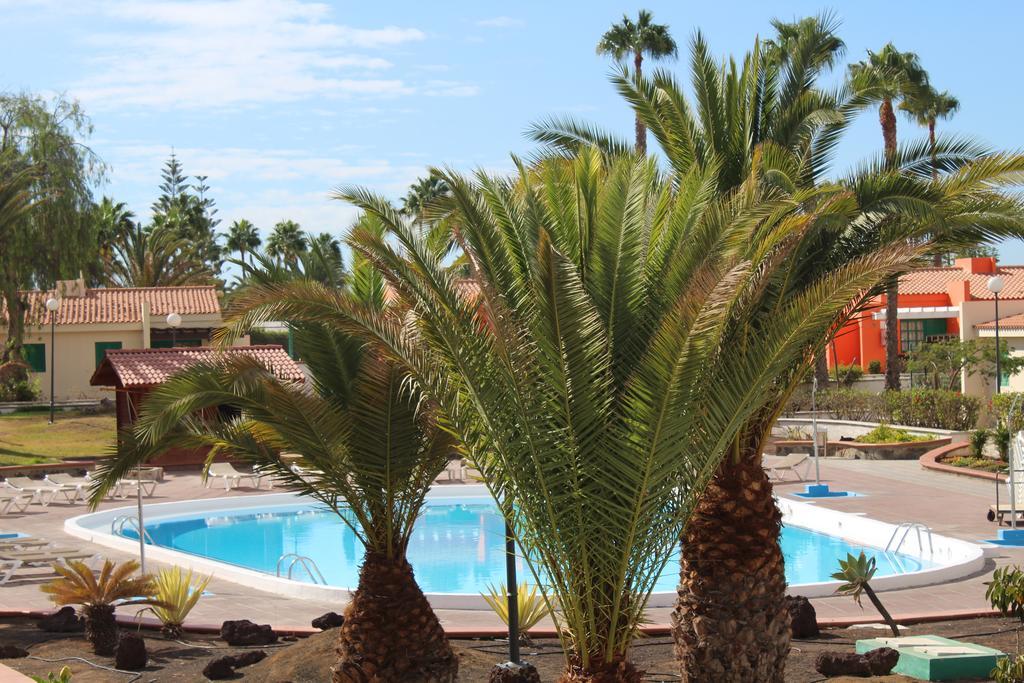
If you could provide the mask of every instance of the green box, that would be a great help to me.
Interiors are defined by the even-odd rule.
[[[1005,655],[999,650],[975,644],[958,641],[938,636],[922,635],[868,639],[856,641],[856,652],[862,654],[881,647],[889,647],[899,651],[901,657],[892,672],[927,681],[945,681],[966,678],[987,678],[999,659]]]

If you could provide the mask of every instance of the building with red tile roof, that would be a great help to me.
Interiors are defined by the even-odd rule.
[[[990,278],[998,274],[1005,285],[999,296],[1000,336],[1007,339],[1012,353],[1024,354],[1024,266],[1001,266],[991,257],[956,259],[954,266],[920,269],[902,276],[899,283],[898,322],[897,329],[902,353],[906,354],[922,343],[946,339],[967,339],[994,336],[996,315],[994,294],[986,287]],[[828,348],[828,365],[858,365],[867,371],[872,361],[878,361],[885,368],[886,298],[883,294],[842,329]],[[985,396],[995,390],[994,384],[976,375],[964,380],[964,391]],[[1024,390],[1024,375],[1003,379],[1003,385],[1015,390]]]
[[[99,398],[110,395],[108,390],[90,384],[90,379],[109,350],[163,348],[174,346],[198,347],[207,345],[214,331],[222,326],[220,294],[214,286],[155,287],[147,288],[90,288],[80,279],[59,282],[53,290],[22,292],[26,305],[23,354],[43,399],[50,398],[51,370],[55,397],[59,400]],[[46,307],[46,301],[52,298],[57,301],[57,308],[52,314]],[[179,324],[173,329],[167,320],[171,314],[176,314]],[[0,308],[0,318],[6,319],[6,308]],[[7,332],[5,324],[0,330],[0,338]]]

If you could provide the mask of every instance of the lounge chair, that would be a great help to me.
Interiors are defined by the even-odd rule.
[[[445,467],[436,478],[434,482],[461,482],[465,480],[466,466],[465,461],[459,457],[455,459],[451,459],[447,462]]]
[[[87,491],[93,481],[87,477],[74,477],[67,473],[61,473],[54,473],[45,475],[44,480],[52,484],[59,486],[74,487],[76,491],[76,497],[84,501],[87,499]]]
[[[266,476],[257,472],[249,473],[241,472],[237,470],[229,463],[215,463],[210,464],[206,473],[206,487],[209,488],[212,484],[212,478],[223,478],[225,485],[225,491],[229,491],[233,488],[238,487],[241,483],[241,481],[246,479],[252,482],[253,487],[259,489],[262,479]]]
[[[43,568],[48,568],[52,571],[53,565],[71,560],[83,560],[89,565],[99,557],[96,552],[61,549],[44,549],[37,552],[16,552],[10,551],[0,552],[0,587],[13,579],[18,578],[17,573],[24,568],[38,569]],[[37,576],[23,578],[37,578]]]
[[[763,465],[768,471],[769,477],[778,482],[786,481],[785,473],[791,472],[797,477],[796,481],[803,481],[806,479],[811,463],[809,454],[797,452],[770,461],[766,460]]]
[[[112,498],[128,498],[133,492],[137,492],[140,486],[142,490],[142,494],[146,497],[150,497],[154,495],[158,481],[154,479],[131,479],[125,478],[118,481],[109,491],[108,496]],[[87,473],[84,480],[90,487],[93,481],[91,473]]]
[[[15,537],[0,539],[0,551],[5,550],[16,550],[34,547],[44,547],[53,544],[49,541],[29,536]]]
[[[24,512],[33,499],[31,494],[16,491],[6,490],[0,490],[0,515],[6,515],[13,509],[18,512]]]
[[[76,500],[77,494],[76,488],[72,486],[61,486],[46,482],[36,481],[23,476],[20,477],[9,477],[5,479],[5,486],[25,494],[31,494],[33,502],[38,502],[45,507],[59,494],[63,495],[68,502],[72,503]]]

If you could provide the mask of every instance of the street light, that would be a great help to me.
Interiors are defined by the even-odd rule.
[[[45,303],[45,307],[49,313],[51,325],[50,362],[50,407],[49,424],[54,424],[55,408],[55,327],[56,313],[59,308],[60,304],[59,300],[54,297],[49,297]]]
[[[988,279],[986,285],[988,290],[994,294],[995,306],[995,334],[996,356],[996,394],[1001,393],[1001,353],[999,333],[999,294],[1003,289],[1005,285],[1003,278],[998,275],[994,275]]]
[[[176,329],[181,326],[182,320],[181,316],[175,312],[171,312],[166,318],[166,322],[171,330],[172,338],[172,347],[176,346]]]

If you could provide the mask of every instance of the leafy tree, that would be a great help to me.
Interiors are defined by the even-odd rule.
[[[266,253],[282,264],[295,265],[298,261],[300,255],[308,249],[307,235],[302,230],[299,224],[291,220],[283,220],[276,224],[266,242]]]
[[[258,230],[251,222],[245,219],[233,221],[225,236],[227,249],[231,252],[238,252],[240,261],[243,265],[246,261],[246,256],[260,247],[262,243]]]
[[[347,606],[344,625],[339,629],[339,661],[334,670],[334,681],[363,681],[371,671],[375,680],[421,682],[454,681],[459,667],[439,622],[416,581],[407,556],[408,543],[432,482],[458,451],[450,435],[436,423],[436,405],[407,382],[406,374],[385,349],[339,330],[330,320],[294,320],[283,314],[301,343],[311,376],[310,387],[282,381],[252,359],[238,359],[220,364],[200,364],[174,377],[149,395],[132,433],[124,435],[118,456],[100,465],[100,482],[92,491],[94,505],[128,471],[172,445],[205,446],[247,460],[293,490],[312,497],[334,511],[365,548],[359,582]],[[226,319],[247,329],[284,296],[304,291],[303,298],[376,319],[383,325],[397,324],[400,311],[383,309],[384,280],[365,261],[357,262],[358,281],[373,283],[366,299],[306,280],[254,283],[235,294]],[[311,469],[297,475],[280,454],[298,453]],[[240,417],[219,419],[215,406],[237,407]]]
[[[21,357],[21,351],[26,303],[18,291],[35,287],[52,287],[57,279],[76,277],[96,256],[96,237],[92,218],[93,202],[92,187],[103,179],[106,167],[84,142],[92,132],[91,123],[77,102],[60,96],[49,101],[29,93],[0,93],[0,179],[9,203],[0,213],[0,288],[7,321],[7,342],[0,356],[0,362]],[[29,200],[16,199],[26,193]]]
[[[925,374],[933,388],[953,390],[960,388],[962,375],[969,377],[979,373],[988,380],[995,379],[995,367],[996,349],[994,339],[980,338],[967,340],[951,340],[921,344],[908,355],[907,367],[910,372]],[[1009,346],[1005,340],[1001,340],[1000,368],[1003,373],[1012,376],[1024,369],[1024,357],[1012,356],[1009,352]]]
[[[216,226],[221,222],[215,218],[216,212],[214,201],[207,194],[209,187],[206,183],[207,176],[195,176],[196,184],[190,184],[176,155],[172,152],[162,172],[162,181],[159,187],[161,194],[152,206],[153,213],[152,224],[155,228],[165,228],[177,236],[190,242],[192,254],[205,264],[215,278],[219,275],[223,261],[222,249],[217,242]]]
[[[677,44],[671,36],[667,25],[653,23],[651,12],[640,9],[636,22],[624,14],[621,22],[614,24],[604,33],[596,48],[598,54],[609,55],[620,62],[632,56],[635,77],[639,79],[642,75],[642,64],[645,55],[655,59],[677,56]],[[646,127],[638,115],[635,122],[635,147],[638,153],[646,155]]]
[[[915,53],[898,51],[892,43],[888,43],[878,52],[868,51],[868,59],[849,65],[848,70],[849,80],[853,88],[867,97],[879,103],[879,117],[883,138],[885,159],[891,169],[897,166],[897,121],[893,104],[898,101],[909,106],[916,101],[920,102],[929,88],[928,78]],[[901,369],[898,327],[898,301],[899,297],[898,278],[894,278],[886,287],[886,331],[885,338],[886,374],[885,389],[899,390]],[[933,151],[932,171],[936,170]]]

